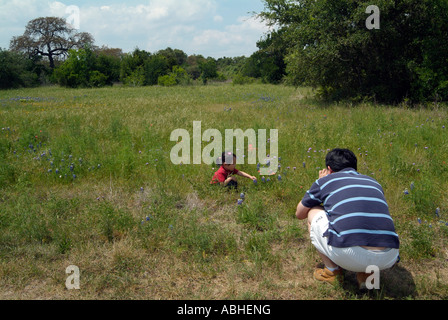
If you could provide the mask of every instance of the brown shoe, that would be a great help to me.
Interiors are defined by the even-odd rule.
[[[328,269],[326,267],[322,268],[317,268],[314,273],[314,278],[319,281],[322,281],[327,282],[331,284],[335,284],[336,282],[337,281],[342,282],[343,278],[343,270],[340,268],[334,271],[333,272]]]

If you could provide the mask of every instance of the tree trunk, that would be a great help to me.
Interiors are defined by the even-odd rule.
[[[48,56],[50,64],[50,68],[53,69],[55,68],[54,60],[52,55],[51,52]]]

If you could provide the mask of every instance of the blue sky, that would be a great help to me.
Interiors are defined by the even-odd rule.
[[[182,50],[189,54],[200,54],[217,58],[222,57],[249,56],[257,50],[256,43],[268,30],[261,20],[253,18],[253,12],[258,13],[263,10],[264,5],[262,0],[136,0],[126,2],[114,0],[86,1],[67,0],[57,1],[25,0],[0,0],[0,47],[5,49],[9,48],[10,39],[14,36],[22,35],[28,22],[36,17],[58,16],[74,22],[78,21],[79,30],[91,33],[95,39],[95,44],[99,46],[104,45],[113,48],[121,48],[125,52],[129,52],[137,47],[150,52],[154,52],[169,47]],[[70,8],[79,9],[79,19],[75,20],[76,12]]]

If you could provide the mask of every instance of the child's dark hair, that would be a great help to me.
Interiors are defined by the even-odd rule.
[[[327,154],[326,159],[326,166],[331,168],[334,172],[338,172],[346,168],[352,168],[357,170],[357,159],[355,155],[352,151],[348,149],[343,149],[337,148],[332,150]]]
[[[231,157],[233,162],[233,158],[237,159],[236,158],[236,155],[234,153],[227,151],[221,153],[223,154],[218,158],[216,162],[218,165],[222,165],[226,163],[230,163],[230,161],[225,161],[227,160],[225,159],[230,160]]]

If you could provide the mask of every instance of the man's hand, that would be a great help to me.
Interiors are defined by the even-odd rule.
[[[331,173],[329,169],[322,169],[324,170],[320,170],[319,173],[319,179],[323,178],[324,177],[325,177]]]

